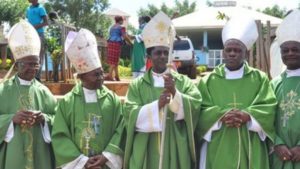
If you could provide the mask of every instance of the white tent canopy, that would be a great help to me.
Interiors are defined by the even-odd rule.
[[[106,15],[113,16],[117,16],[117,15],[125,17],[128,17],[131,16],[127,13],[119,9],[115,8],[112,8],[105,12]]]
[[[124,18],[124,22],[123,24],[127,29],[128,23],[128,22],[130,15],[127,13],[119,9],[115,8],[112,8],[107,11],[103,13],[106,15],[111,19],[113,24],[115,23],[114,18],[116,16],[122,16]]]
[[[272,28],[274,26],[278,27],[277,26],[282,22],[282,19],[277,18],[257,11],[241,7],[205,7],[201,8],[197,11],[192,13],[172,20],[173,23],[176,29],[176,30],[185,29],[185,30],[190,29],[206,29],[223,28],[226,22],[226,19],[222,20],[217,18],[219,14],[219,12],[223,13],[230,18],[231,17],[235,15],[240,15],[251,16],[256,20],[261,20],[263,24],[270,20]]]

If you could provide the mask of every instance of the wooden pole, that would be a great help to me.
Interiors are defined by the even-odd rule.
[[[66,37],[65,30],[65,25],[62,25],[61,29],[62,31],[61,36],[62,34],[62,45],[63,51],[62,51],[63,53],[61,67],[61,71],[62,79],[65,83],[66,82],[65,69],[65,60],[66,56],[65,51],[65,45],[64,45]]]
[[[271,58],[270,54],[271,38],[271,26],[270,21],[267,21],[267,32],[265,40],[266,39],[265,43],[267,44],[265,46],[266,56],[267,70],[266,70],[269,77],[269,78],[271,77],[270,72],[271,67],[270,56]]]
[[[264,57],[265,57],[264,54],[264,50],[263,35],[262,26],[261,21],[257,21],[258,32],[259,36],[258,37],[258,41],[259,43],[257,47],[258,47],[257,49],[258,55],[257,53],[258,61],[258,66],[257,68],[265,72],[266,68],[265,70],[265,65],[266,65]]]
[[[259,37],[256,42],[256,46],[255,61],[255,68],[256,68],[260,69],[261,65],[260,56],[260,44]],[[259,22],[260,21],[256,20],[257,28],[259,34]]]
[[[261,66],[261,70],[265,72],[266,72],[266,62],[265,58],[264,43],[263,28],[263,26],[261,22],[260,21],[259,28],[260,26],[259,32],[259,36],[260,46],[261,44],[260,48],[260,52]]]
[[[249,55],[248,62],[251,67],[252,67],[256,66],[254,65],[254,61],[253,50],[252,48],[249,52]]]
[[[47,46],[46,48],[44,44],[44,55],[45,69],[45,73],[46,81],[49,81],[48,72],[49,74],[48,65],[48,59],[47,50]],[[53,62],[52,65],[53,67]]]

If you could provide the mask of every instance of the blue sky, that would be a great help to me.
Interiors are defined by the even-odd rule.
[[[110,4],[111,4],[110,8],[117,8],[131,15],[131,22],[132,22],[137,19],[136,18],[137,12],[141,7],[147,7],[147,4],[153,4],[157,6],[160,6],[163,2],[167,4],[167,6],[173,7],[174,5],[174,0],[122,0],[109,0]],[[287,9],[287,10],[292,9],[297,7],[300,2],[300,0],[236,0],[238,5],[245,6],[251,6],[253,10],[254,9],[263,9],[266,7],[270,7],[276,4]],[[194,0],[195,1],[197,2],[197,7],[205,6],[206,4],[206,0]],[[193,0],[190,0],[188,1],[193,2]],[[211,2],[214,0],[210,0]],[[184,0],[179,0],[182,1]]]

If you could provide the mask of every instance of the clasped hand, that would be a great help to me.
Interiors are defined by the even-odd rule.
[[[22,125],[31,127],[32,126],[40,123],[44,124],[45,119],[41,112],[36,113],[32,111],[26,110],[21,110],[16,113],[12,120],[14,124]]]
[[[108,160],[104,157],[106,156],[100,155],[95,155],[97,156],[90,157],[85,165],[85,168],[88,169],[102,169],[100,168],[104,167],[105,164]]]
[[[274,150],[278,157],[283,161],[292,161],[299,162],[300,160],[300,147],[298,146],[294,147],[289,149],[286,145],[278,145],[274,147]]]
[[[248,114],[237,109],[233,109],[231,110],[227,113],[224,116],[221,120],[221,122],[226,123],[224,124],[228,127],[234,127],[238,128],[242,125],[246,123],[251,120],[250,116]]]

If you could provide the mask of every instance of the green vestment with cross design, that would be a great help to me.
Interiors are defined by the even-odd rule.
[[[203,97],[202,112],[201,110],[199,121],[196,132],[196,138],[201,145],[204,142],[203,137],[215,123],[219,121],[229,110],[236,108],[250,114],[259,124],[262,128],[268,139],[273,140],[275,135],[273,124],[274,124],[276,100],[275,96],[269,83],[268,77],[262,72],[256,69],[249,67],[245,62],[243,78],[237,79],[225,79],[225,65],[223,64],[216,67],[212,73],[200,80],[198,87]],[[206,169],[269,169],[268,147],[266,141],[262,141],[257,132],[249,131],[246,124],[238,128],[227,127],[226,125],[222,124],[221,128],[217,131],[213,131],[210,142],[207,143],[206,160]]]
[[[272,80],[272,85],[274,89],[278,101],[278,105],[276,111],[275,126],[276,130],[275,145],[279,145],[281,144],[285,145],[289,148],[292,148],[296,146],[300,146],[300,131],[299,133],[300,125],[300,76],[286,77],[288,75],[284,72],[279,76]],[[274,152],[272,155],[272,169],[300,169],[300,162],[295,162],[287,161],[283,162]]]
[[[14,134],[12,140],[8,143],[4,141],[9,126],[16,112],[22,109],[38,110],[42,112],[49,127],[51,128],[55,111],[56,101],[49,89],[33,78],[32,83],[30,86],[21,85],[17,76],[14,76],[0,85],[0,157],[0,169],[54,169],[54,157],[52,151],[51,144],[44,141],[40,124],[37,124],[30,128],[24,128],[19,125],[14,124]]]
[[[73,161],[82,154],[86,156],[91,156],[98,155],[105,151],[113,153],[117,155],[123,156],[122,145],[122,138],[123,130],[121,102],[116,95],[104,86],[100,89],[97,89],[97,103],[86,103],[83,90],[81,84],[77,84],[72,90],[72,91],[65,95],[63,99],[59,103],[53,126],[52,139],[56,161],[56,166],[58,167]],[[104,168],[108,168],[106,165]]]
[[[159,164],[161,140],[161,132],[152,132],[148,133],[136,131],[136,123],[139,112],[144,105],[151,103],[156,100],[158,100],[163,88],[154,87],[151,69],[145,73],[145,75],[134,80],[129,87],[124,107],[124,117],[126,122],[127,132],[127,136],[124,161],[124,169],[158,169]],[[182,98],[184,113],[184,119],[182,120],[175,121],[173,112],[168,111],[168,116],[166,122],[165,138],[163,162],[163,169],[190,169],[195,167],[196,157],[194,139],[194,133],[195,125],[197,122],[202,98],[196,87],[191,80],[187,77],[174,72],[172,72],[172,75],[175,80],[176,89],[182,94]]]

